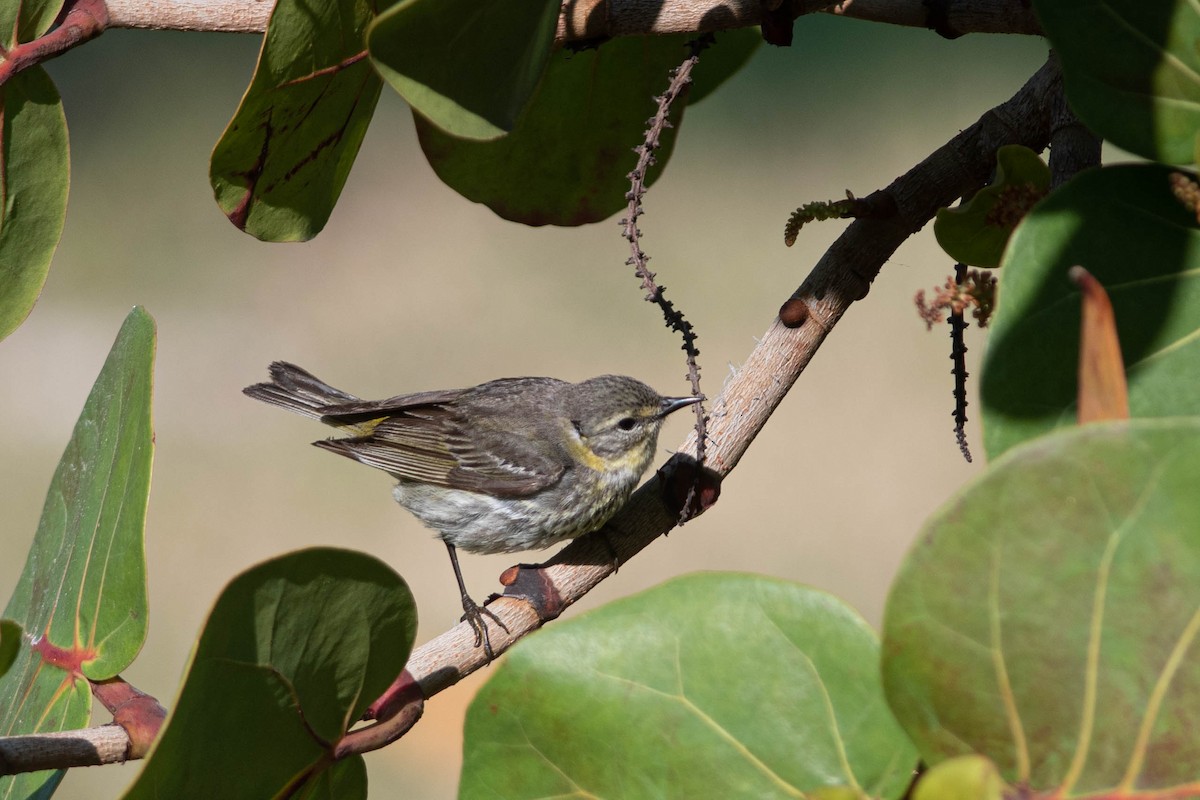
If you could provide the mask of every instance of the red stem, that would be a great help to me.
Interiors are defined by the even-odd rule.
[[[8,50],[0,64],[0,86],[25,69],[53,58],[80,44],[96,37],[106,29],[109,23],[108,9],[103,0],[68,0],[59,25],[36,40],[15,44]]]

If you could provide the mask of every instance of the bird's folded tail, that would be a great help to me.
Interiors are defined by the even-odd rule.
[[[271,363],[269,370],[271,381],[246,387],[242,392],[248,396],[311,418],[321,419],[324,409],[334,405],[357,402],[359,398],[330,386],[303,369],[290,363],[280,361]]]

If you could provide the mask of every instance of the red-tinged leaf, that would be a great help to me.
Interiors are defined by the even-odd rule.
[[[1070,271],[1070,277],[1082,291],[1082,318],[1079,371],[1078,408],[1078,423],[1082,423],[1129,418],[1128,393],[1123,362],[1112,305],[1102,285],[1082,267],[1076,266]]]
[[[2,616],[20,623],[27,635],[10,670],[0,678],[0,735],[64,730],[84,726],[89,719],[91,700],[88,681],[111,678],[130,664],[143,644],[148,620],[143,536],[153,449],[150,412],[155,333],[153,319],[137,307],[127,317],[88,398],[52,480],[39,526],[17,587]],[[34,773],[0,780],[0,799],[52,791],[62,773]]]
[[[365,56],[364,31],[383,3],[372,0],[334,0],[314,4],[296,0],[280,0],[272,13],[254,77],[236,113],[215,148],[210,167],[210,179],[218,205],[236,226],[259,239],[270,241],[301,241],[311,239],[324,227],[344,185],[374,111],[382,84]]]
[[[982,368],[981,399],[985,445],[990,458],[1024,440],[1039,436],[1058,426],[1075,426],[1081,319],[1079,290],[1065,278],[1072,265],[1083,265],[1106,288],[1117,318],[1129,389],[1129,408],[1131,417],[1164,417],[1200,414],[1200,349],[1192,346],[1200,329],[1200,302],[1195,265],[1200,262],[1200,231],[1195,216],[1172,193],[1172,170],[1161,165],[1133,164],[1083,171],[1039,203],[1017,228],[1005,252],[989,345]]]

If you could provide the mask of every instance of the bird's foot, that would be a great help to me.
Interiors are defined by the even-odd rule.
[[[490,643],[485,616],[491,618],[499,627],[507,632],[507,629],[497,615],[485,606],[479,606],[468,594],[462,594],[462,605],[464,613],[460,620],[468,622],[475,634],[474,645],[478,647],[482,646],[489,663],[496,658]]]

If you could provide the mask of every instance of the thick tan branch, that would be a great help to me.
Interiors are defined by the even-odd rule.
[[[128,733],[118,725],[114,723],[81,730],[7,737],[0,737],[0,776],[50,769],[118,763],[128,760],[131,745]]]

